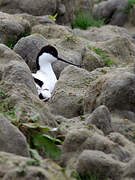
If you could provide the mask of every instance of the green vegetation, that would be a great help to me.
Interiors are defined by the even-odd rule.
[[[7,97],[6,93],[6,89],[4,88],[0,88],[0,98],[5,99]]]
[[[12,103],[10,98],[9,98],[7,94],[7,90],[5,88],[1,87],[0,90],[0,113],[2,113],[5,117],[10,118],[15,118],[15,109],[13,103]],[[7,99],[7,100],[4,99],[8,98]]]
[[[36,150],[40,151],[45,153],[46,157],[49,157],[55,159],[59,159],[61,155],[61,151],[57,144],[61,145],[63,142],[60,140],[56,138],[50,136],[49,133],[50,132],[55,130],[56,132],[57,130],[57,128],[53,129],[52,127],[52,129],[45,126],[40,126],[39,124],[35,123],[23,123],[19,124],[19,129],[22,129],[23,126],[23,133],[26,135],[28,144],[29,144],[31,156],[37,161],[33,163],[39,164],[40,158],[40,156]]]
[[[83,102],[83,98],[80,98],[77,103],[80,104]]]
[[[88,13],[80,11],[79,10],[76,14],[75,20],[74,18],[72,25],[72,28],[78,28],[86,30],[87,28],[92,26],[93,27],[100,27],[104,25],[104,20],[98,19],[97,20],[93,18],[92,14],[90,12]]]
[[[135,5],[135,0],[129,0],[128,3],[129,6],[133,5],[134,3]]]
[[[10,100],[6,102],[5,103],[0,105],[0,111],[5,117],[13,119],[15,118],[15,109],[12,103],[10,103]]]
[[[16,37],[14,37],[14,38],[6,41],[5,44],[11,49],[13,49],[15,45],[19,39]]]
[[[40,166],[40,161],[36,160],[30,160],[25,163],[29,166],[35,165],[33,166]]]
[[[23,176],[25,174],[25,170],[23,168],[19,168],[21,169],[16,170],[16,172],[19,176]]]
[[[9,39],[5,42],[5,46],[6,44],[9,48],[13,49],[15,45],[18,41],[20,39],[23,37],[25,37],[29,35],[30,35],[30,31],[31,31],[29,27],[27,27],[24,32],[18,35],[11,37],[13,38],[7,38]]]
[[[58,15],[58,13],[57,13],[53,16],[54,15],[49,15],[50,20],[51,19],[55,22]]]
[[[30,149],[31,156],[36,160],[28,164],[32,163],[34,165],[39,165],[40,161],[40,156],[36,150],[38,150],[43,153],[44,151],[45,156],[48,157],[56,159],[59,159],[61,155],[61,151],[57,144],[61,145],[63,143],[59,139],[52,137],[48,134],[53,131],[57,131],[59,129],[55,128],[50,128],[45,126],[39,125],[41,124],[36,123],[40,115],[37,112],[33,117],[29,117],[27,120],[27,123],[24,123],[24,119],[21,118],[23,117],[25,112],[20,108],[16,106],[13,102],[12,98],[9,96],[6,88],[1,87],[0,90],[0,113],[2,113],[5,117],[10,119],[12,124],[18,127],[24,134],[27,138],[27,141],[29,145]]]
[[[80,120],[83,121],[85,120],[85,117],[82,115],[80,115]]]
[[[64,39],[66,42],[70,42],[77,43],[77,38],[73,35],[66,35]]]
[[[46,134],[34,133],[33,132],[33,136],[31,140],[32,140],[32,145],[33,143],[35,147],[39,150],[41,150],[45,152],[47,157],[50,157],[54,159],[59,159],[61,155],[61,150],[57,147],[55,143],[57,143],[61,144],[62,142],[55,138],[53,138],[50,136]]]
[[[93,46],[88,46],[89,49],[93,51],[98,55],[100,56],[103,61],[104,61],[106,66],[110,67],[114,62],[115,64],[115,60],[114,59],[110,59],[107,52],[106,52],[100,48],[92,47]]]
[[[71,176],[73,177],[71,178],[75,178],[77,180],[101,180],[101,178],[102,177],[98,177],[100,176],[95,174],[90,174],[83,176],[79,175],[77,172],[73,172]],[[109,178],[104,178],[106,179],[102,179],[103,180],[112,180]]]
[[[95,3],[97,4],[101,2],[101,0],[96,0]]]
[[[37,112],[34,116],[29,118],[29,122],[33,122],[33,123],[37,122],[37,121],[39,118],[40,114],[38,113]]]
[[[42,159],[38,152],[37,151],[37,150],[29,148],[29,151],[32,158],[38,161],[40,161]]]

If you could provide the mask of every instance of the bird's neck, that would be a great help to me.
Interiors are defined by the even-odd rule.
[[[50,63],[46,63],[44,66],[40,67],[40,71],[46,74],[54,73],[52,67]]]
[[[44,76],[48,77],[51,81],[56,82],[57,81],[56,76],[54,72],[50,63],[47,63],[43,66],[42,66],[38,72],[43,74]]]

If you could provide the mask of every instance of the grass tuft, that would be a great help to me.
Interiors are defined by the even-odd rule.
[[[104,61],[106,66],[109,67],[117,61],[113,59],[111,59],[109,58],[108,53],[103,50],[103,49],[90,46],[88,46],[89,49],[93,51],[98,55],[100,56],[103,61]]]
[[[25,37],[29,35],[30,35],[30,31],[31,31],[29,27],[27,27],[24,32],[17,36],[18,35],[11,37],[13,38],[9,37],[8,39],[5,43],[5,45],[6,45],[11,49],[13,49],[15,45],[18,41],[20,39],[23,37]]]
[[[88,27],[100,27],[104,25],[104,21],[100,19],[96,19],[98,20],[94,19],[94,18],[90,12],[88,13],[80,11],[78,11],[74,20],[73,19],[72,28],[78,28],[86,30]]]
[[[101,179],[99,175],[95,174],[90,174],[90,173],[82,176],[78,173],[76,172],[72,172],[71,177],[76,180],[101,180]],[[104,178],[102,180],[112,180],[109,178]]]

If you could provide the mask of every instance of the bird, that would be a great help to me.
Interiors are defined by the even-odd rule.
[[[37,71],[36,73],[32,73],[37,90],[39,98],[45,100],[46,100],[50,99],[51,95],[57,81],[57,80],[56,76],[54,72],[51,64],[56,61],[62,61],[69,64],[80,67],[82,66],[75,64],[71,62],[69,62],[63,59],[58,56],[58,52],[56,48],[54,46],[50,45],[45,45],[47,46],[42,47],[37,56],[36,61]]]

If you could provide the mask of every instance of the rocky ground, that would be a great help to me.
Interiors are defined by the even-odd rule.
[[[125,28],[114,25],[107,25],[99,28],[91,27],[86,30],[72,29],[68,26],[59,25],[52,20],[49,15],[57,9],[62,13],[68,12],[66,0],[63,5],[60,1],[37,1],[27,0],[19,1],[14,0],[10,2],[4,0],[0,2],[0,61],[0,179],[3,180],[31,179],[36,180],[75,180],[79,174],[81,180],[135,180],[135,174],[134,170],[135,164],[135,63],[135,47],[134,36]],[[51,99],[47,102],[42,101],[38,97],[36,88],[31,73],[36,71],[36,57],[40,49],[48,43],[58,48],[59,56],[72,62],[78,64],[83,65],[81,69],[61,62],[57,62],[53,64],[53,68],[56,74],[58,81],[53,92]],[[33,132],[47,134],[50,139],[57,140],[56,146],[50,146],[61,150],[61,156],[57,159],[48,157],[46,152],[48,147],[43,150],[38,147],[43,143],[35,140],[36,133],[33,137]],[[93,13],[98,9],[108,6],[110,0],[93,5]],[[81,1],[74,1],[74,3],[87,4]],[[114,17],[120,17],[117,13],[118,7],[115,6],[117,16]],[[69,22],[67,18],[67,14],[63,17]],[[122,7],[126,5],[127,1],[123,1],[124,5]],[[44,10],[48,15],[43,14]],[[39,12],[37,7],[41,7]],[[61,21],[59,16],[59,22]],[[133,21],[131,17],[132,25]],[[58,143],[59,141],[64,143]]]

